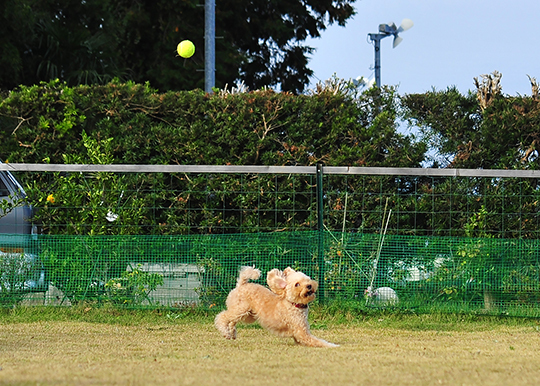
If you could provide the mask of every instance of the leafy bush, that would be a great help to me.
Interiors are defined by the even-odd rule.
[[[162,275],[154,273],[149,273],[142,270],[140,263],[137,267],[125,272],[118,278],[112,278],[104,285],[108,296],[108,300],[117,305],[140,305],[146,301],[150,304],[153,304],[148,294],[164,283]]]
[[[25,289],[25,282],[31,273],[32,266],[30,261],[25,257],[24,253],[0,253],[0,306],[13,306],[19,304],[23,299],[26,292]]]
[[[144,210],[144,200],[138,192],[133,190],[133,181],[130,176],[104,172],[95,172],[88,176],[81,173],[55,173],[46,181],[37,179],[31,182],[26,189],[27,196],[26,200],[39,209],[35,214],[34,221],[41,224],[45,233],[85,235],[128,234],[135,234],[142,233],[141,224],[146,214]],[[85,152],[80,154],[64,154],[65,163],[81,164],[85,163],[102,164],[112,164],[111,138],[100,142],[88,137],[84,131],[82,137],[82,142],[85,148]]]
[[[84,301],[101,301],[105,295],[105,285],[111,278],[121,276],[126,270],[128,262],[125,255],[115,248],[110,248],[111,244],[100,238],[83,236],[68,238],[60,236],[48,236],[40,239],[41,249],[41,256],[52,285],[62,291],[73,305]],[[121,248],[121,242],[117,242],[112,244]]]

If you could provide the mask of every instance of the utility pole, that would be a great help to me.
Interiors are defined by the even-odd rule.
[[[215,0],[205,0],[205,92],[211,93],[215,85]]]

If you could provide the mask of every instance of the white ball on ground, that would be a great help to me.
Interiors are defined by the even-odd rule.
[[[365,290],[365,296],[369,299],[371,303],[379,306],[383,306],[396,305],[399,301],[398,295],[395,290],[389,287],[381,287],[374,289],[370,286]]]

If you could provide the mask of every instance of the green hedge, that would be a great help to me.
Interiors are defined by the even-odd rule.
[[[344,92],[323,91],[309,95],[295,95],[267,90],[236,94],[224,93],[207,94],[199,90],[180,92],[158,93],[147,85],[113,82],[103,86],[82,86],[70,87],[57,81],[13,90],[0,104],[0,153],[4,161],[38,163],[44,162],[63,163],[63,154],[85,154],[81,141],[83,132],[98,142],[112,139],[113,163],[144,164],[178,164],[309,165],[321,162],[331,165],[372,166],[419,166],[423,159],[425,147],[398,133],[396,121],[397,109],[397,96],[392,88],[374,88],[355,98]]]

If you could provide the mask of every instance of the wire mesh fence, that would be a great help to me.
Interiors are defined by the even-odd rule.
[[[319,297],[324,301],[342,300],[357,302],[360,306],[427,311],[444,310],[540,316],[540,258],[538,238],[538,177],[535,172],[481,171],[451,171],[353,168],[281,168],[198,167],[148,171],[139,166],[130,170],[84,165],[41,166],[42,170],[26,170],[15,165],[16,176],[25,188],[28,201],[34,204],[41,232],[25,236],[26,240],[21,246],[21,235],[0,234],[0,299],[5,306],[26,302],[63,305],[91,302],[133,307],[222,306],[226,295],[235,285],[238,268],[252,264],[263,271],[291,266],[319,280]]]
[[[264,232],[280,230],[316,229],[316,212],[312,210],[316,205],[314,176],[306,175],[235,173],[214,173],[211,167],[207,173],[121,173],[99,172],[82,174],[78,173],[32,173],[21,176],[23,181],[32,181],[33,189],[26,188],[26,195],[34,202],[40,202],[37,218],[44,232],[50,234],[200,234]]]

